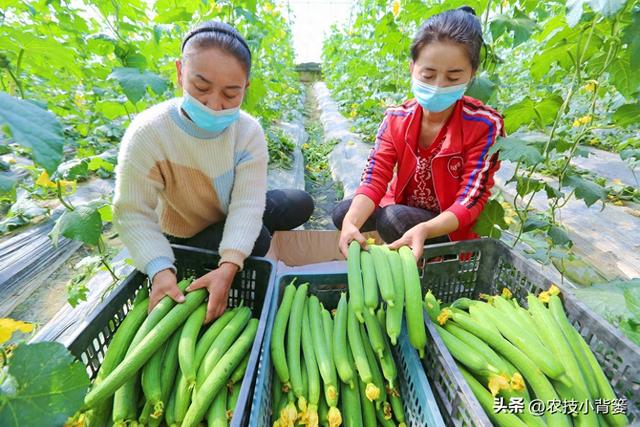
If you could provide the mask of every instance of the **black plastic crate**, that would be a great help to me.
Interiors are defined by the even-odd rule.
[[[250,409],[249,405],[255,383],[255,374],[265,330],[274,288],[275,267],[271,261],[263,258],[250,257],[245,262],[243,270],[236,275],[229,293],[228,307],[236,307],[242,303],[253,310],[253,317],[259,318],[259,326],[252,349],[246,373],[241,386],[241,390],[234,414],[242,414],[242,416],[233,416],[230,426],[246,425]],[[147,276],[136,270],[128,276],[90,315],[85,321],[87,326],[78,330],[68,346],[71,353],[84,363],[91,378],[96,376],[111,338],[124,318],[131,308],[136,295],[144,286],[150,286]],[[178,279],[193,276],[198,277],[216,268],[219,260],[218,252],[178,245],[172,245],[176,261]]]
[[[496,294],[506,286],[520,303],[526,303],[526,295],[550,288],[555,283],[562,291],[561,295],[569,320],[585,339],[597,358],[618,397],[627,399],[629,416],[632,423],[640,421],[640,348],[604,319],[591,311],[571,294],[570,290],[553,281],[540,272],[535,263],[518,254],[502,242],[494,239],[480,239],[469,241],[448,243],[426,246],[423,255],[424,264],[420,271],[423,294],[430,288],[436,297],[445,303],[449,303],[460,297],[478,299],[480,294]],[[428,334],[427,352],[423,364],[440,404],[443,416],[448,425],[461,426],[493,426],[463,378],[452,357],[425,312],[424,316]]]

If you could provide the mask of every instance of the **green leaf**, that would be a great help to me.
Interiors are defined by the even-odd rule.
[[[542,248],[539,248],[532,252],[525,252],[525,257],[533,259],[541,263],[547,265],[550,261],[550,259],[549,254],[547,250]]]
[[[497,40],[503,34],[513,32],[513,41],[512,46],[516,46],[528,40],[535,28],[535,22],[524,14],[516,10],[515,16],[511,17],[503,15],[498,15],[491,20],[490,25],[490,29],[493,40]]]
[[[118,40],[107,34],[100,33],[90,35],[86,38],[87,44],[90,51],[97,55],[106,56],[114,51],[114,47],[117,45],[117,41]]]
[[[126,56],[123,61],[125,66],[135,68],[142,70],[146,68],[147,64],[147,60],[145,56],[141,54],[137,53],[133,53]]]
[[[95,171],[99,169],[103,169],[111,173],[114,169],[114,165],[111,163],[98,156],[93,156],[95,157],[92,157],[87,166],[88,166],[88,170],[93,171]]]
[[[622,150],[619,154],[622,160],[624,161],[633,160],[640,161],[640,148],[636,149],[628,149]]]
[[[142,99],[146,93],[148,87],[152,89],[155,93],[159,95],[165,92],[168,87],[168,83],[166,79],[154,73],[147,71],[142,72],[136,68],[125,67],[121,68],[114,68],[112,72],[109,76],[110,79],[114,79],[118,81],[125,94],[131,102],[135,103]]]
[[[85,205],[77,208],[73,211],[65,211],[57,220],[52,230],[49,235],[55,246],[58,243],[60,236],[79,241],[87,244],[97,246],[102,232],[102,222],[101,215],[95,206],[89,206]]]
[[[127,108],[130,107],[129,111],[133,111],[133,104],[129,101],[127,101],[127,98],[123,96],[122,101],[112,100],[104,100],[98,101],[95,105],[94,110],[99,113],[101,113],[108,119],[112,120],[127,114]]]
[[[623,333],[640,345],[640,318],[638,315],[637,308],[640,304],[640,279],[633,279],[628,281],[614,281],[596,285],[586,288],[572,290],[575,296],[592,310],[623,331]]]
[[[67,301],[71,306],[75,308],[79,303],[87,300],[87,296],[89,292],[89,289],[86,284],[86,281],[82,281],[78,283],[70,282],[66,287],[67,297]]]
[[[80,409],[89,386],[89,379],[84,366],[72,356],[62,344],[55,342],[43,342],[32,344],[21,344],[14,350],[8,366],[8,377],[0,389],[0,425],[7,427],[48,426],[62,426],[70,416]]]
[[[610,81],[622,95],[628,98],[632,98],[637,91],[640,84],[640,73],[631,68],[630,60],[628,56],[629,52],[625,52],[628,54],[623,56],[622,53],[616,57],[609,67]]]
[[[502,233],[500,229],[508,229],[508,225],[504,219],[505,213],[504,209],[498,201],[492,199],[487,202],[474,227],[474,232],[481,236],[486,236],[494,238],[500,238]]]
[[[20,216],[13,216],[0,221],[0,235],[23,226],[29,224],[29,220],[27,218]]]
[[[587,262],[581,258],[566,254],[562,257],[564,258],[552,257],[553,265],[566,277],[573,283],[580,286],[591,286],[597,283],[601,283],[605,280],[597,270]]]
[[[104,222],[111,222],[113,219],[113,213],[112,206],[111,204],[107,204],[98,209],[99,214],[100,212],[101,220]]]
[[[550,94],[541,101],[536,104],[534,108],[536,115],[538,119],[538,123],[542,126],[544,126],[552,124],[556,117],[563,103],[563,99],[560,95]]]
[[[0,92],[0,131],[4,125],[9,130],[9,134],[15,143],[30,149],[35,163],[43,167],[49,174],[53,174],[62,159],[63,141],[62,128],[56,116],[50,112],[41,108],[33,103],[13,97],[4,92]]]
[[[491,148],[489,154],[491,155],[498,151],[501,160],[508,160],[514,162],[522,161],[527,166],[532,166],[543,161],[544,157],[542,155],[543,142],[539,137],[534,134],[515,134],[505,137],[500,137],[496,143]]]
[[[556,188],[548,184],[545,184],[545,189],[544,187],[547,197],[547,198],[551,199],[555,198],[559,198],[564,196],[564,193],[563,193]]]
[[[15,194],[15,188],[17,184],[17,179],[13,177],[4,174],[0,174],[0,195],[6,195]]]
[[[535,230],[546,230],[550,225],[548,221],[539,217],[527,217],[523,225],[523,232],[529,232]]]
[[[632,315],[640,321],[640,287],[635,288],[629,288],[624,290],[623,292],[627,308]]]
[[[254,112],[256,108],[263,100],[267,92],[267,89],[264,83],[261,79],[252,79],[245,98],[243,107],[249,112]]]
[[[51,180],[56,181],[61,179],[68,180],[74,180],[83,179],[88,176],[88,159],[74,159],[69,161],[65,162],[58,166],[56,173],[52,176]]]
[[[627,49],[630,56],[630,64],[633,69],[636,70],[640,68],[640,8],[635,8],[633,11],[633,21],[625,29],[623,33],[623,42],[628,45]]]
[[[471,83],[467,89],[465,95],[478,99],[485,103],[487,103],[493,94],[497,86],[496,84],[488,78],[483,76],[474,77]]]
[[[514,132],[524,125],[528,125],[532,122],[536,122],[541,129],[553,122],[563,102],[560,96],[554,94],[550,94],[540,101],[536,102],[527,97],[519,102],[508,107],[504,112],[505,128],[508,134]]]
[[[571,240],[567,232],[563,229],[555,225],[551,225],[548,231],[548,234],[551,239],[553,244],[562,246],[563,245],[570,244]]]
[[[605,201],[607,196],[607,191],[606,189],[591,181],[585,179],[578,175],[572,174],[566,176],[563,181],[563,185],[571,186],[575,188],[575,194],[576,198],[584,200],[586,205],[589,206],[600,200]]]
[[[612,118],[614,122],[621,126],[627,126],[638,123],[640,116],[640,103],[635,103],[631,104],[627,104],[623,105],[616,110],[613,114]]]
[[[544,186],[544,182],[540,181],[541,180],[527,178],[526,176],[517,176],[516,179],[517,183],[516,188],[518,194],[522,197],[528,194],[537,192],[541,190]]]

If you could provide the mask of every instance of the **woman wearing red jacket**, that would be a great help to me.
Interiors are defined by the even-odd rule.
[[[498,136],[504,136],[502,117],[496,111],[464,93],[479,66],[482,41],[481,26],[472,8],[463,7],[432,16],[422,26],[411,45],[412,60],[410,66],[414,99],[399,106],[387,109],[363,173],[361,183],[352,199],[342,200],[333,213],[334,224],[341,229],[340,250],[346,255],[349,243],[354,240],[367,247],[361,231],[377,231],[392,249],[409,244],[418,260],[426,243],[472,239],[477,236],[472,229],[490,194],[494,174],[499,167],[497,155],[489,155],[489,150]]]

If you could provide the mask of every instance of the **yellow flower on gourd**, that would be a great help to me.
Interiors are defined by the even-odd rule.
[[[621,180],[617,178],[612,180],[612,183],[616,185],[621,185],[623,184]]]
[[[57,182],[51,181],[49,176],[47,172],[43,171],[37,179],[35,184],[38,186],[47,188],[56,189],[57,187]],[[67,190],[70,186],[72,192],[75,191],[76,185],[76,181],[59,180],[60,184],[63,190]]]
[[[488,387],[492,395],[492,396],[496,396],[501,390],[508,390],[510,387],[510,383],[509,378],[504,375],[491,375],[488,383]]]
[[[36,181],[36,185],[38,186],[51,188],[55,188],[58,186],[53,182],[51,181],[47,172],[43,171],[39,176]]]
[[[592,80],[592,81],[587,82],[583,87],[585,91],[590,92],[596,91],[595,90],[597,86],[597,82]]]
[[[561,292],[559,287],[554,284],[552,284],[547,291],[550,295],[555,296],[559,295]]]
[[[0,318],[0,344],[4,343],[10,339],[14,332],[18,331],[26,333],[32,332],[34,328],[34,324],[9,318]]]
[[[83,95],[80,93],[76,93],[74,97],[74,102],[76,106],[81,106],[83,105],[85,100]]]
[[[515,372],[512,377],[510,383],[511,383],[511,387],[512,389],[517,391],[521,391],[525,390],[525,383],[523,378],[519,372]]]
[[[443,308],[437,318],[438,323],[442,326],[446,324],[449,319],[452,318],[453,314],[451,310],[447,308]]]
[[[548,291],[544,291],[540,293],[538,297],[539,300],[544,303],[548,303],[550,299],[551,293]]]
[[[397,17],[400,11],[400,6],[401,8],[400,1],[401,0],[394,0],[393,2],[392,9],[392,13],[394,17]]]
[[[268,3],[265,4],[265,10],[268,12],[272,11],[274,9],[273,4],[272,4],[268,2]]]
[[[504,9],[508,7],[509,5],[509,1],[507,0],[503,0],[501,4],[502,8]]]
[[[577,119],[573,122],[573,127],[577,127],[583,125],[585,125],[591,122],[592,120],[592,116],[590,115],[586,115]]]

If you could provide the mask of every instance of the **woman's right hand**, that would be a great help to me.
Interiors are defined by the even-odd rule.
[[[177,279],[175,273],[170,269],[166,269],[157,273],[153,278],[151,291],[149,299],[149,312],[153,309],[162,298],[167,295],[175,301],[179,303],[184,302],[185,298],[177,284]]]
[[[339,248],[342,254],[347,258],[349,244],[354,240],[360,244],[363,249],[367,250],[366,238],[363,236],[358,227],[348,221],[344,221],[342,227],[339,240]]]

